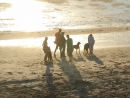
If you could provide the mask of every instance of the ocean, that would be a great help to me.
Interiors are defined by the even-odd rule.
[[[117,26],[115,27],[124,26],[130,26],[130,0],[0,0],[0,31],[40,31],[45,30],[58,28],[69,29],[82,29],[89,28],[102,27],[106,27]]]

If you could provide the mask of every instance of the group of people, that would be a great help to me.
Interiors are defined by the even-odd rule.
[[[67,46],[67,53],[69,58],[69,62],[72,62],[72,58],[73,46],[73,39],[69,37],[71,36],[67,35],[66,34],[66,39],[64,36],[64,32],[62,32],[62,29],[58,29],[60,30],[55,34],[55,39],[54,43],[56,44],[56,47],[54,51],[54,56],[56,56],[56,52],[58,48],[60,51],[60,57],[62,58],[66,57],[65,54],[66,44]],[[48,38],[49,37],[45,37],[45,40],[43,42],[42,47],[43,45],[43,50],[45,54],[44,59],[45,62],[47,62],[47,58],[53,59],[52,58],[52,56],[50,47],[49,47],[47,42]],[[88,38],[89,47],[90,53],[93,53],[94,38],[91,33]]]

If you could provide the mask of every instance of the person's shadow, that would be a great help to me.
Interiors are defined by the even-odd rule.
[[[87,54],[85,56],[88,60],[93,61],[94,61],[98,64],[100,65],[104,65],[103,61],[100,60],[96,55],[92,54],[93,55]]]
[[[55,91],[55,87],[53,83],[53,70],[50,69],[53,68],[53,63],[52,63],[45,65],[46,67],[45,75],[44,73],[43,76],[46,80],[47,86],[47,88],[52,98],[54,96],[56,89]]]
[[[68,62],[65,57],[63,60],[62,58],[62,64],[60,65],[59,66],[65,75],[68,77],[69,81],[68,83],[70,84],[67,84],[72,86],[70,87],[74,87],[73,90],[76,90],[78,95],[81,97],[87,96],[87,93],[82,92],[82,90],[83,88],[86,92],[86,88],[85,88],[88,84],[84,81],[83,80],[81,75],[77,68],[73,62]]]

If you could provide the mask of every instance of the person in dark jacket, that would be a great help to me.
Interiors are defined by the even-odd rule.
[[[65,54],[66,42],[66,40],[64,36],[64,32],[61,32],[61,58],[66,57]]]
[[[57,55],[55,54],[57,49],[58,49],[58,46],[61,54],[61,37],[60,39],[61,35],[62,34],[60,34],[62,30],[63,29],[59,29],[59,33],[58,31],[55,35],[55,39],[54,43],[56,44],[56,47],[54,53],[55,57]]]
[[[47,58],[51,61],[53,61],[52,58],[51,50],[49,46],[48,48],[48,42],[47,44],[48,37],[45,37],[45,40],[43,42],[42,47],[43,45],[43,50],[45,54],[44,58],[44,62],[47,62]]]

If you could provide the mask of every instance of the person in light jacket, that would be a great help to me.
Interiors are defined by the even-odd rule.
[[[69,37],[69,35],[66,35],[67,39],[66,43],[67,45],[67,53],[69,57],[69,62],[72,62],[73,54],[72,56],[73,48],[73,42],[72,38]]]
[[[91,33],[88,37],[88,41],[89,45],[90,54],[93,54],[93,49],[95,42],[94,38],[92,34]]]

